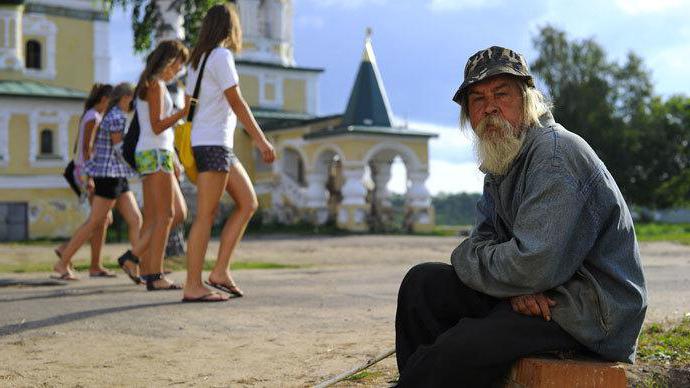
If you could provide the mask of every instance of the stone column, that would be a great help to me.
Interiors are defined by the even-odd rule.
[[[338,213],[337,222],[338,226],[344,229],[356,231],[363,231],[367,230],[367,207],[366,200],[367,190],[363,182],[365,171],[363,163],[348,164],[344,162],[343,171],[343,175],[345,182],[342,188],[343,199]]]
[[[407,192],[406,199],[406,203],[407,213],[405,222],[407,227],[415,231],[432,231],[434,224],[434,210],[432,206],[431,197],[425,183],[428,178],[429,174],[426,170],[408,172],[408,178],[410,181],[410,186]]]
[[[390,193],[387,187],[387,185],[391,177],[391,170],[392,162],[388,161],[374,161],[370,163],[372,178],[374,182],[375,188],[375,198],[380,205],[384,207],[391,207],[390,198]]]
[[[326,184],[328,179],[328,175],[320,172],[311,172],[306,175],[307,184],[306,205],[310,214],[311,221],[317,224],[324,224],[328,219],[328,194],[326,188]]]

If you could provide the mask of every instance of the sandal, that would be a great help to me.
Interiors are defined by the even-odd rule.
[[[179,290],[183,289],[181,286],[171,282],[168,286],[162,287],[158,287],[154,285],[155,282],[162,279],[166,279],[162,273],[154,273],[156,274],[142,275],[141,279],[145,281],[147,290],[150,291],[174,290]]]
[[[80,280],[79,277],[68,271],[66,272],[61,274],[55,275],[51,275],[50,278],[53,279],[67,281],[76,281]]]
[[[131,280],[137,285],[142,284],[142,280],[137,276],[128,268],[125,265],[125,261],[129,261],[139,266],[139,259],[130,251],[132,250],[128,250],[116,260],[120,267]]]
[[[182,302],[188,303],[211,302],[225,302],[229,300],[229,297],[225,296],[222,294],[215,292],[211,292],[200,297],[196,298],[183,297]]]
[[[107,278],[114,278],[118,276],[114,273],[110,271],[106,270],[100,270],[96,272],[89,272],[89,277],[94,278],[100,278],[98,277]]]
[[[232,281],[227,284],[220,283],[216,283],[209,280],[204,283],[209,286],[232,295],[235,297],[242,297],[244,294],[240,288]]]

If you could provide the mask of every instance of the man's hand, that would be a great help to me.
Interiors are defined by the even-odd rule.
[[[550,308],[556,305],[555,301],[547,297],[541,293],[536,294],[516,296],[509,299],[512,307],[515,312],[530,316],[542,316],[547,321],[551,320]]]

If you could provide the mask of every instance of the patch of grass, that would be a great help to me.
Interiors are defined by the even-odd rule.
[[[53,263],[24,263],[22,264],[10,264],[0,265],[0,273],[23,273],[46,272],[52,272]],[[306,267],[302,265],[284,264],[268,262],[250,262],[240,261],[231,263],[231,270],[256,269],[294,269]],[[166,260],[165,267],[175,271],[186,271],[186,264],[184,260]],[[114,261],[104,261],[103,266],[108,269],[115,270],[119,270],[119,265]],[[88,271],[89,267],[89,263],[75,263],[74,267],[78,271]],[[213,267],[214,261],[204,261],[204,270],[210,271]]]
[[[678,323],[666,328],[657,323],[651,324],[644,328],[640,336],[638,346],[638,357],[640,361],[648,363],[658,363],[677,366],[690,364],[690,316],[688,316]]]
[[[671,224],[649,223],[639,223],[635,225],[636,235],[640,241],[671,241],[681,243],[686,245],[690,245],[690,224]]]
[[[366,380],[370,380],[375,379],[379,377],[383,374],[381,371],[369,371],[365,370],[365,371],[360,372],[349,377],[345,379],[346,381],[361,382],[365,382]]]

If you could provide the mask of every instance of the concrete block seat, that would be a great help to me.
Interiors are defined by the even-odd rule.
[[[553,388],[578,387],[585,388],[625,388],[627,384],[625,370],[622,364],[588,359],[559,359],[551,357],[531,357],[518,360],[513,367],[507,381],[506,388],[544,388],[548,387]]]

